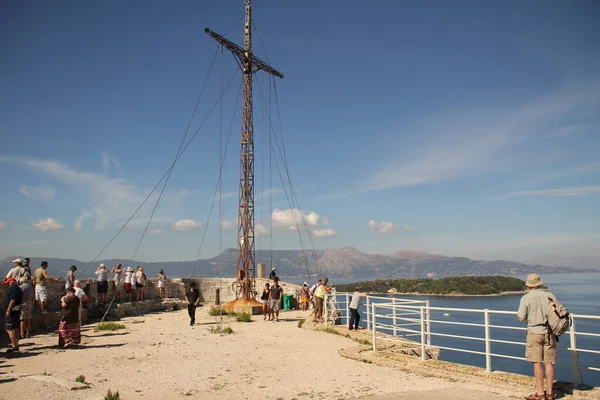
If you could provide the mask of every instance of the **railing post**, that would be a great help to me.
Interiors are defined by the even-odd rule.
[[[425,307],[421,306],[420,308],[421,338],[421,358],[424,362],[426,359],[426,334],[425,315],[426,315],[425,311]]]
[[[373,304],[371,309],[371,313],[373,321],[372,334],[372,338],[373,352],[377,351],[376,340],[376,304]]]
[[[350,312],[349,308],[350,298],[349,293],[346,293],[346,325],[349,326],[350,322]]]
[[[396,298],[394,297],[392,298],[393,308],[393,336],[396,337],[397,335],[397,329],[396,324],[397,326],[396,313]]]
[[[328,298],[330,295],[326,293],[324,296],[324,312],[323,310],[324,318],[324,324],[326,330],[328,327]]]
[[[430,301],[426,299],[426,308],[427,306],[426,313],[426,319],[427,341],[427,345],[431,347],[431,328],[430,324],[431,318]]]
[[[368,295],[366,300],[367,306],[367,311],[366,315],[367,319],[367,329],[370,330],[371,328],[371,313],[372,311],[370,302],[370,298]]]
[[[580,376],[580,372],[578,362],[577,343],[576,336],[575,317],[571,314],[571,325],[569,330],[570,342],[571,359],[572,369],[572,384],[575,389],[579,386]]]
[[[484,322],[485,328],[484,326],[485,342],[485,352],[486,370],[488,373],[492,372],[491,358],[490,323],[490,319],[489,310],[485,308],[484,313]]]

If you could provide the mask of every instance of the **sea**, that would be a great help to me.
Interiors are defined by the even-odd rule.
[[[546,286],[572,314],[600,316],[600,273],[569,273],[567,274],[547,274],[542,277]],[[431,307],[499,310],[504,311],[517,311],[521,295],[491,296],[418,296],[387,294],[385,296],[408,299],[429,300]],[[564,381],[572,381],[571,352],[567,350],[569,343],[569,334],[559,337],[558,350],[558,358],[555,368],[556,379]],[[431,319],[441,321],[483,324],[483,313],[472,313],[449,310],[432,310]],[[524,361],[492,356],[492,370],[532,375],[532,364]],[[483,327],[461,326],[431,322],[432,333],[448,334],[484,338]],[[485,352],[484,342],[431,335],[431,345],[436,346],[451,347]],[[472,365],[485,368],[485,356],[443,349],[440,352],[440,359],[451,362]],[[525,331],[491,328],[491,339],[525,342]],[[524,357],[525,346],[500,343],[492,343],[492,353]],[[586,320],[575,318],[577,332],[600,334],[600,320]],[[521,327],[525,326],[512,315],[490,315],[490,325]],[[600,350],[600,337],[577,335],[577,347],[592,350]],[[580,365],[600,368],[600,354],[595,354],[580,352],[578,356]],[[592,386],[600,386],[600,371],[583,369],[581,374],[583,383]],[[333,284],[352,283],[357,279],[329,280]],[[366,327],[365,305],[361,309],[361,326]],[[303,279],[289,279],[291,283],[303,284]],[[417,336],[413,340],[421,340]]]

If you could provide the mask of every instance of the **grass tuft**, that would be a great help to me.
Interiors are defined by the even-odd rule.
[[[300,319],[298,322],[298,328],[301,328],[306,320],[307,319]]]
[[[217,327],[211,327],[210,330],[211,333],[222,334],[232,334],[233,332],[233,330],[229,327],[228,327],[221,329],[221,327],[219,326]]]
[[[121,400],[120,396],[118,391],[114,392],[110,392],[112,391],[109,389],[104,399],[107,400]]]
[[[85,378],[85,376],[83,375],[79,375],[79,376],[75,378],[75,381],[79,383],[85,384],[86,383]]]
[[[252,322],[252,315],[248,313],[240,313],[236,315],[236,318],[237,322]]]
[[[112,322],[105,322],[98,324],[95,329],[97,331],[114,331],[122,329],[125,329],[125,325],[123,324]]]

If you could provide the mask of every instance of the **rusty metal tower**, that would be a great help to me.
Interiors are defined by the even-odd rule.
[[[206,27],[205,32],[222,45],[232,52],[243,74],[243,99],[242,122],[240,149],[240,171],[237,244],[238,251],[236,256],[237,274],[237,284],[240,289],[238,295],[245,299],[255,299],[255,251],[254,206],[254,148],[252,94],[253,74],[261,70],[280,78],[285,77],[265,62],[253,55],[252,50],[252,33],[251,0],[245,0],[244,49]]]

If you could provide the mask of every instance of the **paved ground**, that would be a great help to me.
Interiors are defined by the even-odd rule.
[[[349,399],[365,398],[381,400],[404,399],[468,399],[501,400],[519,398],[524,393],[507,386],[490,385],[486,382],[464,384],[455,380],[424,376],[344,358],[337,353],[340,349],[356,346],[356,342],[341,336],[298,328],[298,320],[308,315],[299,311],[285,312],[281,322],[269,322],[256,315],[252,323],[241,323],[227,317],[223,326],[230,326],[235,333],[228,335],[219,335],[209,331],[221,325],[219,317],[210,317],[205,309],[198,309],[197,325],[189,327],[186,310],[124,319],[125,331],[97,332],[87,327],[81,348],[66,350],[56,348],[57,339],[55,334],[40,335],[24,341],[21,355],[0,354],[0,399],[102,399],[108,390],[118,390],[124,399],[167,399],[195,397],[205,399]],[[79,375],[83,375],[90,388],[73,391],[65,387]],[[50,379],[41,381],[27,375],[51,375]]]

